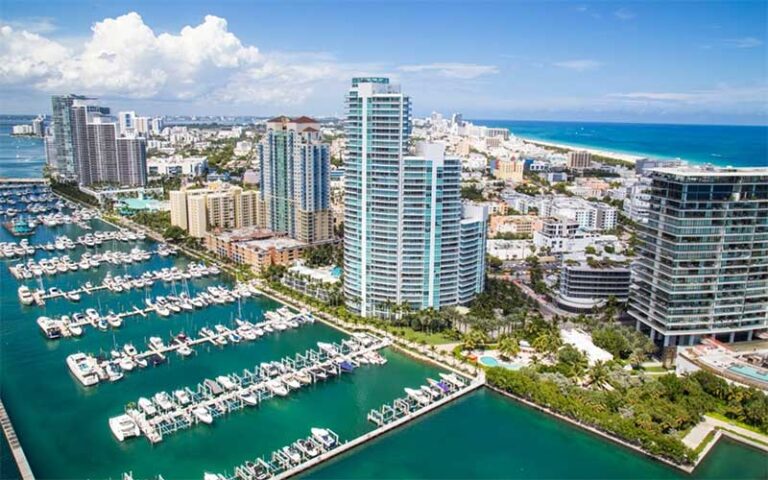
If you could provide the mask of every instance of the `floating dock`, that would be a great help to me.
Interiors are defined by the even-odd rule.
[[[195,389],[187,388],[175,391],[171,395],[160,391],[149,400],[145,398],[126,407],[126,414],[109,420],[111,425],[118,419],[131,425],[129,420],[133,422],[133,428],[124,429],[125,437],[144,435],[152,443],[160,442],[165,436],[201,423],[212,423],[214,419],[249,406],[255,406],[275,396],[287,396],[291,391],[349,371],[364,363],[372,363],[373,355],[380,358],[377,351],[388,346],[390,341],[367,334],[360,334],[339,344],[318,343],[318,350],[311,349],[292,358],[287,357],[275,362],[261,364],[250,371],[246,369],[240,374],[222,375],[213,380],[208,379],[197,385]]]

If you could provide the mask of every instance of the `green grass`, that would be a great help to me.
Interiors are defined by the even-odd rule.
[[[428,345],[438,345],[456,342],[455,338],[451,338],[443,332],[431,333],[416,331],[407,327],[397,327],[395,328],[406,340],[418,343],[425,343]]]
[[[712,442],[715,437],[716,433],[716,429],[711,429],[699,445],[693,450],[694,458],[697,458],[708,444]]]
[[[762,431],[758,428],[728,417],[721,413],[717,412],[710,412],[706,414],[711,417],[741,428],[748,430],[761,435],[766,435],[766,432]]]
[[[643,367],[641,366],[640,370],[647,372],[660,373],[665,373],[670,371],[661,366],[657,366]]]

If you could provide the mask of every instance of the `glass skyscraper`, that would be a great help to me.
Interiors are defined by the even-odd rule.
[[[768,168],[727,169],[682,167],[665,168],[650,170],[648,221],[638,227],[637,258],[633,265],[633,279],[629,300],[629,314],[636,320],[638,329],[650,333],[651,338],[664,347],[693,344],[701,337],[711,335],[723,341],[752,340],[753,331],[768,328]]]
[[[346,99],[347,116],[345,127],[346,132],[344,242],[344,289],[347,306],[354,312],[364,316],[385,316],[390,314],[396,305],[408,304],[412,309],[434,308],[468,302],[483,288],[485,227],[487,212],[483,209],[465,218],[460,195],[461,167],[459,159],[445,156],[444,144],[418,144],[415,155],[408,155],[408,143],[411,130],[411,100],[385,78],[355,78]],[[468,254],[465,262],[462,251]]]

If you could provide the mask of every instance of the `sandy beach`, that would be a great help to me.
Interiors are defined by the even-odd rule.
[[[647,158],[646,156],[636,155],[592,148],[556,143],[521,137],[519,137],[527,143],[535,144],[543,146],[578,151],[586,151],[592,154],[626,162],[633,163],[642,158]]]

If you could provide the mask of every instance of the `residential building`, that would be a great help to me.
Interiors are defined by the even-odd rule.
[[[543,217],[559,217],[577,222],[582,229],[589,230],[610,230],[616,227],[617,217],[617,213],[615,208],[605,204],[597,202],[590,202],[581,198],[562,196],[549,196],[539,198],[538,209],[539,215]]]
[[[415,155],[408,155],[408,140],[411,130],[411,99],[385,78],[355,78],[346,97],[347,118],[345,123],[347,146],[345,157],[344,286],[345,300],[349,309],[363,316],[390,315],[395,304],[408,304],[412,309],[435,308],[467,302],[483,288],[478,271],[484,268],[484,252],[487,211],[483,206],[462,208],[460,193],[461,163],[458,158],[445,156],[445,145],[440,143],[418,143]]]
[[[518,183],[523,181],[524,166],[524,162],[513,159],[508,160],[499,160],[496,165],[496,168],[493,175],[498,179],[506,181],[518,182]]]
[[[132,134],[136,133],[136,123],[137,117],[135,111],[122,111],[118,113],[119,131],[120,135]]]
[[[213,182],[202,188],[192,187],[184,187],[180,190],[170,192],[171,224],[183,228],[191,237],[204,238],[207,232],[213,229],[220,230],[228,230],[246,227],[261,227],[263,223],[263,210],[260,205],[258,191],[245,191],[240,187],[220,182]]]
[[[488,233],[490,237],[506,233],[524,235],[532,235],[537,224],[539,227],[541,223],[538,217],[531,215],[518,215],[502,216],[496,215],[489,218],[489,229]]]
[[[86,100],[85,96],[71,95],[56,95],[51,97],[52,105],[52,135],[48,141],[52,148],[47,148],[47,162],[54,175],[62,179],[73,180],[77,178],[77,169],[75,161],[75,152],[72,123],[73,117],[72,107],[75,100]]]
[[[581,170],[589,168],[591,164],[591,153],[587,151],[570,151],[567,155],[567,167],[570,169]]]
[[[261,199],[265,206],[266,226],[277,233],[284,233],[305,243],[318,243],[333,239],[333,222],[330,204],[330,165],[329,146],[321,141],[319,123],[308,117],[289,118],[282,116],[267,121],[267,130],[260,144],[260,185]]]
[[[578,222],[563,218],[551,218],[542,218],[541,229],[533,232],[533,243],[539,249],[545,249],[554,254],[572,252],[584,252],[587,246],[594,246],[609,245],[618,251],[618,238],[613,235],[602,235],[596,232],[581,229]]]
[[[619,303],[625,303],[629,295],[631,273],[629,268],[625,266],[603,262],[599,260],[590,265],[586,262],[564,262],[560,272],[559,290],[556,300],[559,307],[567,311],[575,313],[588,313],[601,306],[612,296]]]
[[[768,328],[768,168],[723,168],[682,166],[652,169],[649,173],[651,181],[647,222],[638,227],[637,258],[633,265],[633,279],[628,312],[636,321],[637,328],[646,332],[664,347],[692,344],[704,336],[713,336],[722,341],[751,340],[754,332]]]
[[[271,265],[289,265],[302,258],[303,253],[312,246],[294,239],[283,236],[277,236],[274,232],[256,227],[248,227],[226,232],[210,232],[205,235],[205,245],[208,250],[219,256],[227,258],[238,264],[249,265],[254,271],[258,272]]]
[[[531,240],[499,240],[489,239],[487,242],[487,252],[488,254],[501,260],[523,260],[533,254],[533,244]]]
[[[147,161],[147,173],[151,176],[185,176],[189,177],[202,176],[207,172],[207,158],[203,156],[182,157],[182,156],[175,155],[168,157],[150,157]]]

